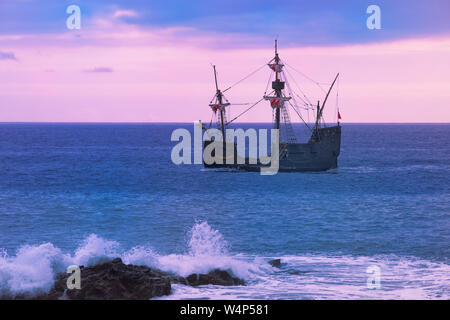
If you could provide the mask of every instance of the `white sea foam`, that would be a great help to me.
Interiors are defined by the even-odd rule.
[[[128,250],[122,250],[118,242],[106,240],[96,235],[92,235],[85,239],[73,254],[63,252],[50,243],[34,246],[23,246],[12,257],[4,250],[0,250],[0,293],[16,293],[46,291],[51,288],[55,275],[59,272],[64,272],[66,267],[73,264],[82,265],[93,265],[105,260],[120,257],[127,264],[145,265],[184,276],[194,273],[205,273],[217,268],[229,271],[247,282],[246,286],[227,287],[215,286],[201,286],[196,288],[180,285],[173,285],[174,294],[166,298],[175,299],[203,298],[216,299],[385,299],[450,299],[450,265],[443,263],[411,258],[392,256],[359,257],[349,256],[293,256],[271,257],[251,256],[231,254],[229,246],[219,231],[214,229],[207,222],[199,222],[192,228],[188,242],[188,251],[184,254],[160,255],[153,248],[146,246],[138,246]],[[378,265],[381,270],[381,289],[369,290],[366,285],[367,277],[366,268],[371,265]],[[281,258],[284,265],[281,269],[273,268],[267,262],[273,258]]]
[[[205,222],[199,222],[192,228],[188,245],[189,251],[185,254],[177,254],[161,255],[155,252],[152,247],[138,246],[127,251],[121,250],[118,242],[106,240],[94,234],[86,238],[72,254],[63,252],[50,243],[34,246],[26,245],[20,248],[14,256],[9,256],[5,250],[0,251],[0,293],[17,293],[47,291],[52,287],[55,274],[65,271],[66,267],[73,264],[86,266],[93,265],[118,257],[128,264],[145,265],[184,276],[194,273],[206,273],[217,268],[229,271],[237,277],[246,278],[250,277],[252,273],[262,272],[258,266],[228,254],[228,245],[220,233],[212,228]]]
[[[74,254],[70,259],[72,264],[88,266],[90,265],[94,265],[106,260],[110,260],[121,255],[120,246],[118,242],[106,240],[94,234],[92,234],[84,240],[80,246],[76,249]]]
[[[206,222],[199,222],[193,226],[190,232],[190,238],[188,242],[188,252],[185,254],[179,254],[159,255],[149,248],[143,247],[137,247],[128,252],[123,255],[124,262],[134,264],[142,264],[168,271],[182,276],[186,276],[193,273],[206,273],[214,269],[219,269],[226,270],[238,277],[246,279],[265,271],[263,271],[258,265],[241,258],[238,256],[233,256],[228,253],[229,246],[219,231],[214,229]]]
[[[64,265],[68,262],[67,257],[61,251],[50,243],[46,243],[38,246],[24,246],[20,248],[15,256],[9,257],[6,252],[0,257],[0,288],[2,292],[10,292],[14,293],[31,292],[38,290],[49,290],[52,284],[54,273],[64,271]]]
[[[212,286],[192,287],[177,285],[173,285],[173,294],[169,297],[164,297],[160,299],[450,299],[450,265],[411,258],[402,258],[394,256],[364,257],[341,256],[337,257],[315,256],[285,256],[280,258],[285,264],[281,270],[274,269],[256,281],[250,281],[247,286],[223,287]],[[376,265],[381,268],[381,289],[367,289],[367,266]],[[265,261],[273,257],[267,257],[263,260]]]

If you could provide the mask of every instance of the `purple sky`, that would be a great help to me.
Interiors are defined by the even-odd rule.
[[[341,7],[336,1],[286,2],[275,9],[266,1],[242,2],[237,6],[230,2],[197,2],[189,6],[185,2],[123,1],[18,1],[4,0],[0,5],[0,121],[53,121],[132,122],[165,121],[189,122],[197,120],[210,121],[211,113],[208,104],[215,91],[211,63],[217,64],[220,86],[225,88],[266,63],[273,57],[273,39],[278,35],[280,56],[293,67],[321,83],[330,83],[338,71],[341,75],[338,101],[334,91],[329,100],[325,119],[335,122],[337,105],[345,122],[450,122],[450,5],[448,1],[419,1],[409,5],[407,1],[381,2],[382,30],[368,30],[366,25],[368,1],[348,1]],[[271,70],[266,68],[227,93],[227,98],[233,103],[250,103],[261,99]],[[323,100],[324,94],[315,84],[291,70],[298,86],[312,101]],[[75,3],[81,6],[82,21],[81,30],[67,30],[65,7]],[[262,104],[242,117],[242,121],[271,121],[270,105]],[[238,114],[246,106],[231,106],[231,116]]]

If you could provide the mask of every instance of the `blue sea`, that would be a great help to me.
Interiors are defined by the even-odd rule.
[[[171,162],[171,149],[177,143],[170,140],[172,131],[177,128],[193,129],[193,124],[94,124],[2,123],[0,130],[0,292],[36,292],[50,290],[55,274],[72,265],[90,265],[119,256],[127,263],[146,265],[185,276],[195,272],[207,272],[216,268],[227,270],[246,281],[247,285],[234,287],[173,285],[173,294],[164,299],[450,299],[450,124],[343,124],[341,152],[338,169],[321,173],[281,173],[271,176],[228,170],[206,170],[200,165],[176,165]],[[367,282],[371,265],[380,269],[380,288],[369,289]],[[267,261],[280,258],[283,268],[274,268]],[[266,124],[237,124],[242,128],[270,126]]]

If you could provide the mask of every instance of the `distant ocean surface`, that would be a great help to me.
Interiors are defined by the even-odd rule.
[[[30,292],[50,289],[55,274],[72,264],[92,265],[106,258],[120,257],[127,263],[142,264],[183,275],[222,268],[247,281],[247,287],[204,286],[195,288],[174,284],[174,292],[168,299],[202,298],[213,299],[450,299],[450,124],[343,124],[341,153],[337,170],[321,173],[282,173],[272,176],[262,176],[258,173],[206,170],[200,165],[174,165],[170,160],[171,149],[177,143],[170,141],[172,130],[182,127],[192,130],[193,124],[16,124],[2,123],[0,130],[0,292]],[[367,289],[367,267],[377,265],[381,271],[381,289]],[[271,267],[267,261],[278,257],[285,265],[280,269]],[[238,124],[243,128],[268,128],[268,124]]]

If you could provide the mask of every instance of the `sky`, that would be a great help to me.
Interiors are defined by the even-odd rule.
[[[329,0],[303,1],[219,1],[93,0],[77,1],[55,0],[0,0],[0,122],[188,122],[199,120],[210,122],[211,111],[208,105],[215,92],[212,64],[217,65],[219,86],[224,89],[256,70],[261,70],[226,92],[226,97],[235,105],[229,106],[229,119],[239,114],[263,96],[271,70],[264,66],[274,55],[274,38],[278,39],[280,57],[285,63],[293,90],[313,102],[324,100],[325,92],[337,73],[340,77],[328,100],[325,115],[327,122],[335,121],[338,108],[344,122],[450,122],[450,0],[390,1],[333,1]],[[267,122],[272,120],[271,107],[263,102],[241,117],[238,121],[253,122]],[[67,6],[77,4],[81,11],[81,29],[67,29]],[[366,12],[368,5],[379,5],[381,12],[381,29],[367,29],[366,21],[371,14]],[[307,120],[313,119],[313,113],[302,109],[302,116]],[[291,118],[298,121],[292,111]]]

